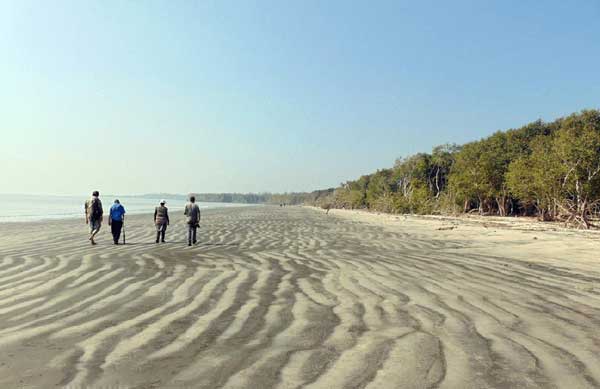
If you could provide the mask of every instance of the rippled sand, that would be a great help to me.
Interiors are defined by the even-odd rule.
[[[112,246],[106,224],[94,248],[86,241],[86,226],[79,221],[0,225],[0,389],[20,386],[61,387],[322,388],[600,388],[600,257],[594,262],[596,241],[576,236],[566,243],[554,241],[553,235],[512,231],[499,233],[480,227],[437,230],[436,226],[401,220],[391,226],[300,208],[252,207],[205,211],[200,232],[200,245],[187,248],[182,221],[169,226],[166,244],[154,245],[154,231],[149,215],[127,218],[127,246]]]

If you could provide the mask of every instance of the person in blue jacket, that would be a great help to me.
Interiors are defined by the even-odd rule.
[[[114,244],[117,246],[120,238],[121,232],[123,226],[124,216],[126,212],[124,207],[117,198],[115,199],[114,204],[110,207],[109,223],[113,237]]]

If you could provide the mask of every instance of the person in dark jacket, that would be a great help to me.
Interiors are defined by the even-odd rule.
[[[124,217],[125,213],[125,209],[118,199],[115,199],[113,204],[110,209],[110,214],[108,220],[108,222],[111,227],[111,232],[113,236],[114,245],[118,245],[123,225]]]
[[[161,200],[159,206],[155,208],[154,216],[154,220],[157,232],[156,239],[156,243],[159,243],[159,240],[165,244],[165,235],[167,227],[169,224],[168,208],[165,206],[166,202],[165,200]]]

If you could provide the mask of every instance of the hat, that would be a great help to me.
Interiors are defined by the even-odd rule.
[[[166,202],[166,200],[162,199],[160,200],[160,204],[165,204]]]

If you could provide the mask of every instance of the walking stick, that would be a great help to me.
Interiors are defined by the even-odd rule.
[[[122,227],[123,237],[123,242],[124,246],[126,244],[125,227],[124,221],[125,217],[125,215],[123,215],[123,223]]]

